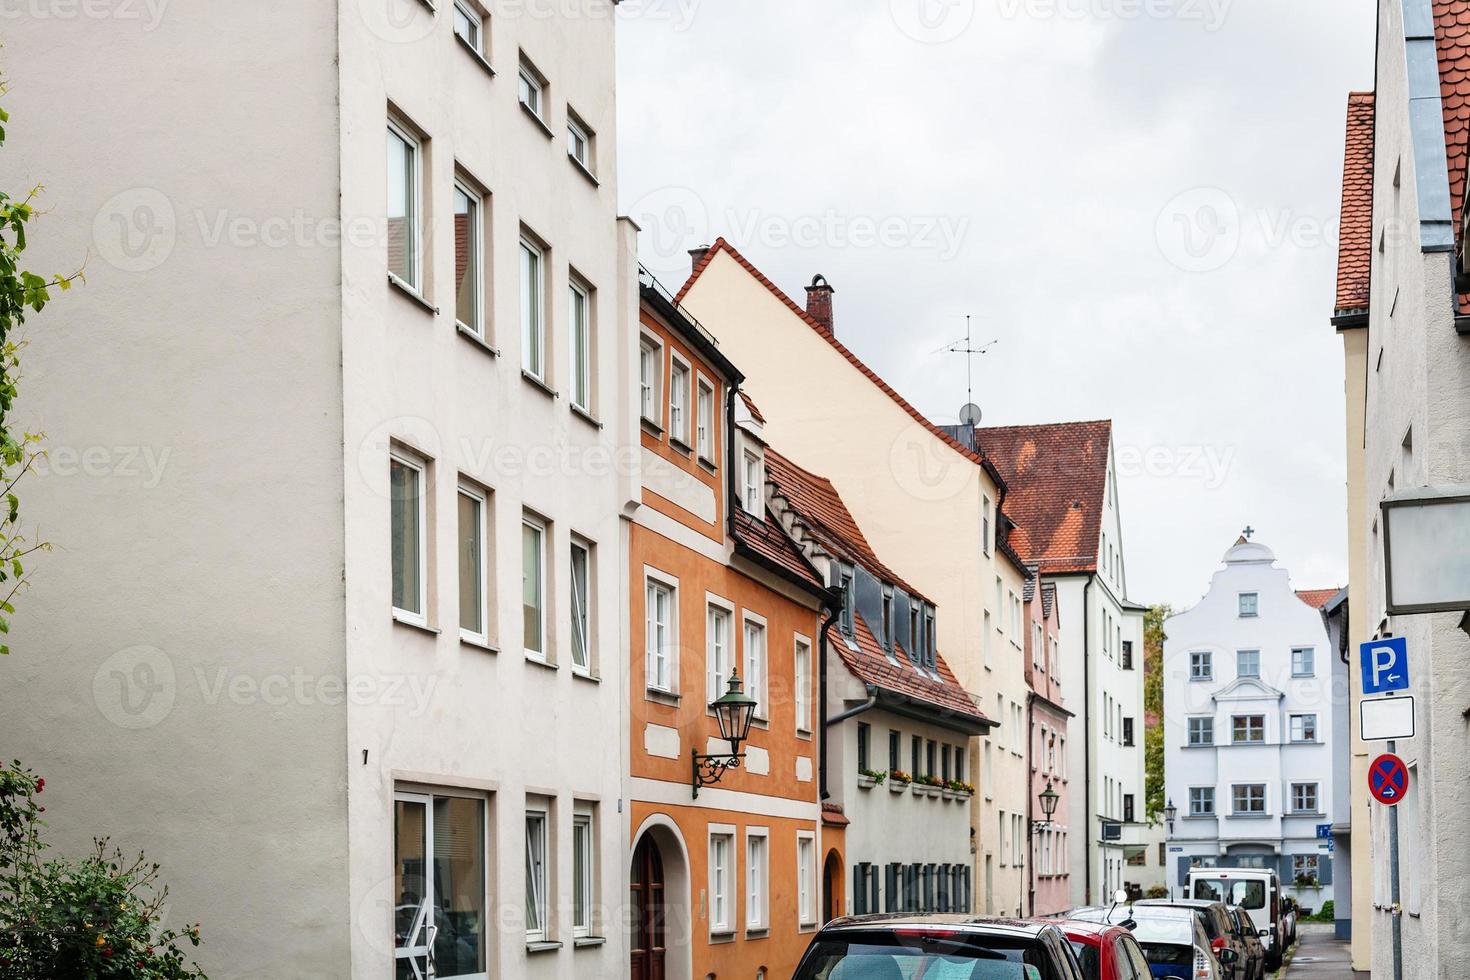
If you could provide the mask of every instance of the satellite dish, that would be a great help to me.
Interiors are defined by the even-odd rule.
[[[973,426],[978,426],[982,419],[982,412],[979,406],[973,403],[968,403],[960,409],[959,418],[961,423]]]

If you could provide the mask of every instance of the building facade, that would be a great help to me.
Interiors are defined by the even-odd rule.
[[[101,832],[161,863],[176,915],[206,922],[200,963],[211,976],[412,976],[434,956],[439,976],[611,977],[625,970],[622,790],[626,695],[620,677],[622,552],[636,481],[596,466],[633,450],[636,425],[624,397],[633,357],[633,229],[616,218],[614,24],[586,2],[547,18],[495,16],[475,3],[402,3],[193,5],[155,24],[118,18],[17,18],[7,29],[7,74],[27,81],[7,96],[10,174],[47,187],[48,226],[31,253],[46,268],[72,268],[86,255],[87,284],[54,307],[26,350],[28,385],[15,417],[44,430],[57,460],[86,447],[134,447],[157,467],[52,469],[27,483],[27,513],[57,546],[17,622],[2,691],[9,750],[46,774],[52,840],[74,855]],[[119,107],[154,104],[147,123]],[[94,78],[114,80],[100,100]]]
[[[1034,569],[1026,590],[1025,605],[1029,627],[1026,642],[1026,676],[1029,689],[1027,720],[1029,749],[1028,764],[1032,799],[1039,801],[1028,815],[1030,850],[1027,915],[1051,915],[1071,908],[1070,879],[1070,778],[1066,767],[1069,724],[1074,714],[1066,708],[1061,670],[1060,619],[1055,583],[1041,582],[1038,569]],[[1050,817],[1042,811],[1040,801],[1047,793],[1056,795],[1055,809]]]
[[[1169,841],[1176,859],[1170,884],[1176,889],[1184,885],[1191,866],[1259,867],[1277,870],[1284,889],[1308,910],[1334,898],[1331,841],[1334,795],[1335,706],[1331,688],[1335,651],[1330,646],[1315,594],[1298,595],[1268,547],[1242,537],[1228,551],[1199,603],[1167,619],[1163,664],[1166,796],[1179,810]]]
[[[630,882],[634,907],[630,960],[633,980],[674,980],[715,975],[789,975],[821,920],[821,870],[829,859],[843,866],[840,832],[824,828],[816,772],[821,739],[818,675],[829,590],[768,509],[763,417],[737,390],[743,378],[703,330],[646,278],[640,320],[640,383],[642,502],[631,530],[629,554],[630,618],[642,637],[630,666]],[[695,755],[729,754],[710,706],[727,691],[733,673],[758,705],[740,766],[721,773],[715,785],[695,786]]]

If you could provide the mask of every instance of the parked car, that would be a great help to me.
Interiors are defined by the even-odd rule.
[[[1281,906],[1282,930],[1284,937],[1284,945],[1288,948],[1297,941],[1297,924],[1300,914],[1300,908],[1296,899],[1290,895],[1282,897]]]
[[[1273,970],[1279,968],[1284,951],[1291,938],[1283,917],[1283,905],[1279,877],[1275,871],[1266,869],[1200,867],[1189,870],[1185,895],[1189,898],[1222,902],[1243,907],[1249,911],[1261,931],[1261,938],[1266,948],[1267,968]]]
[[[1245,955],[1242,961],[1245,965],[1242,976],[1246,980],[1264,980],[1266,975],[1265,950],[1257,929],[1247,910],[1239,906],[1228,906],[1227,910],[1236,925],[1236,934],[1245,947]]]
[[[1067,938],[1080,963],[1085,980],[1149,980],[1154,974],[1141,948],[1132,933],[1122,925],[1111,925],[1083,920],[1064,920],[1057,924]],[[1169,974],[1176,980],[1185,980],[1182,974]]]
[[[1176,976],[1182,980],[1222,980],[1221,967],[1200,918],[1193,910],[1158,906],[1117,906],[1110,908],[1080,908],[1067,913],[1069,919],[1128,926],[1143,952],[1154,980],[1167,980]]]
[[[1066,937],[1055,923],[952,915],[920,915],[890,914],[834,919],[816,934],[796,969],[794,980],[908,980],[920,976],[934,980],[1086,980]]]
[[[1245,943],[1236,935],[1236,925],[1225,904],[1217,901],[1153,899],[1137,903],[1134,907],[1162,906],[1189,909],[1199,916],[1210,941],[1210,947],[1222,967],[1221,972],[1223,980],[1244,980]]]

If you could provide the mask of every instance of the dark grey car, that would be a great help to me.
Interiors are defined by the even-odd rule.
[[[1052,923],[955,915],[888,915],[838,918],[818,931],[798,966],[793,980],[902,980],[919,975],[944,980],[1085,980],[1066,936]]]

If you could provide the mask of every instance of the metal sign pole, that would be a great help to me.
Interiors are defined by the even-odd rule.
[[[1398,806],[1387,806],[1388,816],[1389,852],[1390,869],[1392,948],[1393,978],[1399,980],[1403,979],[1402,952],[1399,831]],[[1390,739],[1387,743],[1387,751],[1391,754],[1396,754],[1396,743]]]

